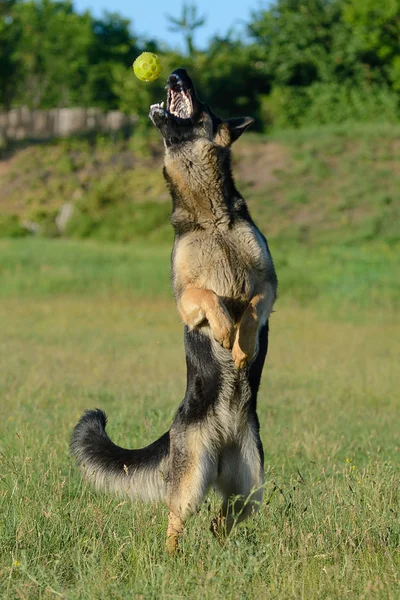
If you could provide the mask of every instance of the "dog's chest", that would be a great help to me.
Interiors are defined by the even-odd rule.
[[[247,223],[243,223],[227,231],[222,232],[214,231],[191,232],[177,242],[174,253],[173,268],[174,283],[178,293],[190,286],[202,289],[209,289],[215,292],[218,296],[242,302],[248,302],[259,280],[264,279],[267,267],[268,257],[266,245],[257,229]]]

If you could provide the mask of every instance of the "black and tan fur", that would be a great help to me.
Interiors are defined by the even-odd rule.
[[[186,518],[197,510],[211,485],[222,494],[223,503],[220,514],[212,523],[214,533],[229,532],[234,522],[245,519],[260,503],[263,493],[263,452],[256,409],[256,399],[268,344],[268,320],[276,297],[277,281],[267,242],[250,217],[245,201],[236,189],[231,173],[230,146],[253,121],[249,118],[221,120],[197,98],[193,85],[185,70],[179,69],[169,76],[167,106],[153,105],[150,110],[150,118],[163,136],[165,145],[165,177],[173,200],[172,223],[175,233],[172,261],[172,283],[177,306],[183,322],[187,369],[187,388],[170,430],[148,447],[138,450],[126,450],[113,444],[105,432],[106,418],[100,410],[86,412],[74,430],[70,449],[87,476],[98,488],[127,493],[131,496],[150,500],[163,499],[170,508],[166,545],[171,552],[176,548]]]

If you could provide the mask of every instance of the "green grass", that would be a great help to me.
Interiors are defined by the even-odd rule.
[[[137,242],[128,245],[91,242],[35,239],[16,240],[10,239],[0,241],[0,297],[28,294],[33,297],[52,295],[94,295],[131,294],[138,298],[171,297],[169,268],[170,246]],[[400,308],[400,281],[396,274],[400,249],[400,244],[368,243],[356,246],[341,245],[330,243],[322,246],[297,244],[292,241],[275,241],[270,244],[280,281],[279,294],[283,301],[287,298],[301,306],[318,305],[320,311],[324,310],[326,314],[356,319],[360,309],[373,312],[375,320],[384,318],[388,310],[391,319],[393,310]]]
[[[398,264],[399,247],[390,243],[308,245],[294,241],[271,244],[280,280],[280,297],[271,320],[270,350],[259,396],[259,412],[266,459],[265,500],[258,515],[236,530],[222,547],[209,534],[209,522],[218,509],[218,500],[211,491],[199,513],[188,521],[180,555],[171,559],[163,552],[167,512],[163,505],[132,504],[124,499],[95,493],[83,483],[68,454],[69,434],[84,408],[99,406],[108,412],[110,437],[122,446],[140,447],[165,432],[184,393],[185,376],[182,332],[169,285],[169,246],[144,243],[121,245],[76,241],[25,239],[0,241],[0,365],[0,597],[6,599],[204,599],[394,599],[400,598],[400,513],[399,480],[400,338]]]

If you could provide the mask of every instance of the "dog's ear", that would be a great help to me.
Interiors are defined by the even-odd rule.
[[[218,127],[217,132],[214,139],[215,143],[223,147],[228,147],[241,136],[248,127],[253,123],[254,123],[254,119],[250,117],[240,117],[236,118],[232,118],[228,119],[222,121]]]
[[[225,123],[229,128],[231,139],[231,143],[237,140],[248,127],[253,124],[255,120],[251,117],[240,117],[236,118],[225,119]]]

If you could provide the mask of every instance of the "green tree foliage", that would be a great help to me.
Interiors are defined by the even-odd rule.
[[[392,120],[399,117],[399,98],[396,92],[397,72],[400,77],[400,60],[395,50],[399,43],[400,11],[400,0],[389,0],[384,9],[380,0],[276,0],[269,7],[254,14],[248,27],[249,33],[257,47],[263,72],[271,81],[271,93],[263,98],[261,112],[265,124],[298,126],[311,122],[374,121],[381,118]]]
[[[194,39],[196,31],[205,24],[205,18],[194,3],[183,3],[182,14],[167,16],[172,30],[183,34],[186,44],[185,52],[180,53],[164,45],[161,58],[163,71],[159,80],[149,85],[141,82],[132,75],[131,63],[142,50],[159,52],[158,41],[138,39],[128,20],[112,12],[96,19],[88,12],[78,14],[70,0],[0,0],[0,107],[7,109],[13,106],[27,105],[33,108],[46,108],[66,106],[99,106],[105,109],[118,109],[138,115],[140,124],[148,128],[148,106],[165,98],[164,84],[169,72],[180,66],[186,67],[194,77],[200,97],[222,115],[249,114],[256,117],[258,128],[296,126],[311,123],[354,121],[398,120],[400,91],[400,0],[301,0],[272,0],[252,14],[247,26],[247,37],[237,38],[232,33],[211,40],[205,50],[196,49]]]
[[[16,0],[3,0],[0,3],[0,105],[6,109],[10,108],[15,92],[18,81],[18,71],[19,63],[17,55],[17,50],[21,36],[21,28],[20,24],[15,18],[15,10]]]
[[[359,83],[365,79],[365,66],[359,55],[359,45],[354,36],[352,25],[344,19],[343,12],[344,5],[343,0],[277,0],[267,9],[253,14],[253,18],[248,27],[250,35],[259,48],[260,56],[264,63],[264,70],[275,84],[290,87],[309,86],[316,82],[337,83],[348,82]]]
[[[278,83],[289,86],[303,86],[310,85],[314,82],[329,77],[327,71],[329,63],[328,56],[331,50],[334,31],[339,21],[338,3],[325,0],[278,0],[271,8],[254,14],[253,19],[249,26],[250,35],[262,49],[261,53],[265,59],[264,68],[266,72],[273,75],[273,79]]]
[[[270,80],[260,68],[255,47],[245,46],[237,40],[215,38],[211,41],[207,52],[198,53],[193,61],[193,72],[203,99],[210,104],[217,113],[222,116],[243,115],[252,115],[257,118],[259,117],[260,103],[260,94],[268,93],[270,89]],[[258,127],[260,122],[258,118]]]
[[[14,0],[4,0],[0,5],[0,38],[1,42],[0,75],[1,88],[0,100],[3,107],[22,104],[34,108],[47,108],[67,106],[101,106],[107,109],[116,108],[120,102],[113,90],[113,69],[115,65],[129,66],[138,50],[135,37],[131,34],[129,21],[116,14],[106,13],[102,19],[94,19],[89,12],[78,14],[69,0],[32,0],[21,2]]]
[[[178,32],[183,34],[186,43],[188,56],[193,56],[195,51],[194,42],[194,34],[196,30],[204,25],[206,21],[205,17],[198,14],[198,10],[196,4],[184,3],[182,7],[182,12],[180,18],[177,18],[167,14],[167,18],[170,24],[169,30],[172,32]]]
[[[357,43],[362,61],[368,71],[368,76],[378,81],[383,80],[392,85],[395,89],[400,91],[400,0],[386,0],[382,3],[378,0],[346,0],[344,4],[344,20],[351,26],[354,37]]]
[[[126,68],[132,64],[132,58],[139,53],[136,40],[130,32],[130,21],[122,18],[117,14],[113,13],[106,13],[102,19],[92,21],[92,28],[93,38],[89,52],[90,68],[88,74],[92,103],[107,108],[117,108],[119,104],[119,96],[115,94],[114,83],[115,66]]]
[[[39,2],[31,1],[17,4],[15,10],[15,18],[22,31],[16,53],[19,62],[17,98],[20,103],[26,104],[32,108],[51,108],[57,106],[68,106],[88,103],[89,99],[88,80],[87,76],[89,69],[89,51],[92,41],[91,18],[89,13],[77,16],[70,1],[56,2],[43,0]]]

